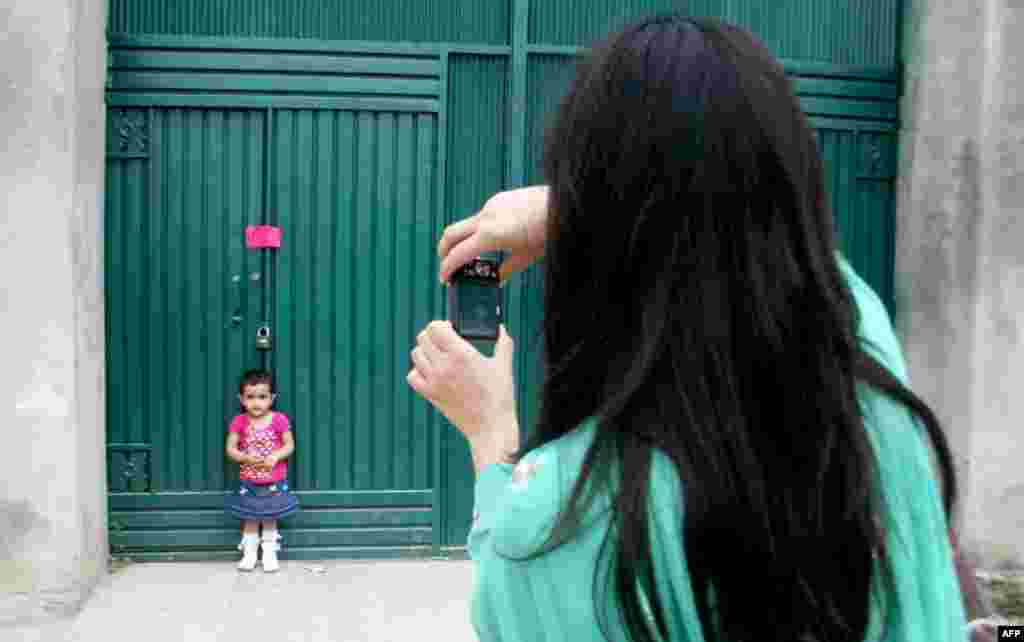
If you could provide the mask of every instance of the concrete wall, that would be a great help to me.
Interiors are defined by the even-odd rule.
[[[896,263],[898,328],[906,347],[913,387],[936,409],[950,433],[959,458],[962,494],[959,520],[965,547],[984,567],[1024,567],[1024,232],[1024,37],[1024,4],[1017,0],[908,0],[905,40],[906,85]]]
[[[14,399],[2,405],[4,446],[0,472],[0,625],[19,619],[60,615],[75,611],[107,568],[104,433],[104,319],[102,285],[102,248],[105,46],[105,0],[7,0],[0,4],[0,141],[0,210],[3,247],[1,273],[5,338],[0,388]]]

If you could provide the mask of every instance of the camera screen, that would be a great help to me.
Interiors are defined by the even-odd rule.
[[[466,334],[487,336],[497,334],[498,322],[498,311],[501,290],[495,285],[487,285],[467,279],[459,284],[460,319],[462,328]]]

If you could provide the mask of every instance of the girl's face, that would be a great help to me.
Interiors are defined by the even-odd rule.
[[[249,416],[256,418],[266,415],[270,410],[276,395],[272,394],[268,384],[263,383],[245,386],[243,393],[239,395],[239,400]]]

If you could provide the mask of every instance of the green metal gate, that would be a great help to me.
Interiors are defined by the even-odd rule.
[[[427,555],[449,552],[463,544],[470,519],[474,475],[462,439],[406,387],[404,377],[415,332],[442,311],[433,247],[444,224],[473,212],[491,192],[539,180],[539,151],[548,117],[571,77],[579,48],[628,19],[653,11],[681,8],[747,25],[783,58],[818,133],[828,169],[828,184],[845,253],[892,309],[900,0],[439,0],[111,0],[107,175],[108,443],[112,550],[144,559],[232,557],[238,525],[220,510],[225,490],[238,474],[222,454],[225,423],[237,409],[232,387],[242,369],[264,364],[278,375],[279,407],[294,419],[297,447],[290,474],[305,509],[286,521],[286,552],[292,558]],[[518,376],[524,427],[534,418],[538,369],[541,275],[534,268],[507,289],[509,326],[519,345]],[[242,239],[246,224],[280,225],[285,239],[280,250],[247,250]],[[274,351],[255,351],[255,330],[265,323],[273,330]]]

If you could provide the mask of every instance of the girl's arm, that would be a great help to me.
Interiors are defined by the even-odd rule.
[[[283,444],[281,448],[270,454],[264,462],[270,469],[278,462],[287,458],[294,452],[294,441],[292,432],[289,430],[282,434]]]
[[[226,441],[225,451],[228,458],[239,464],[255,464],[261,461],[257,458],[242,452],[238,449],[239,435],[234,432],[229,432]]]

